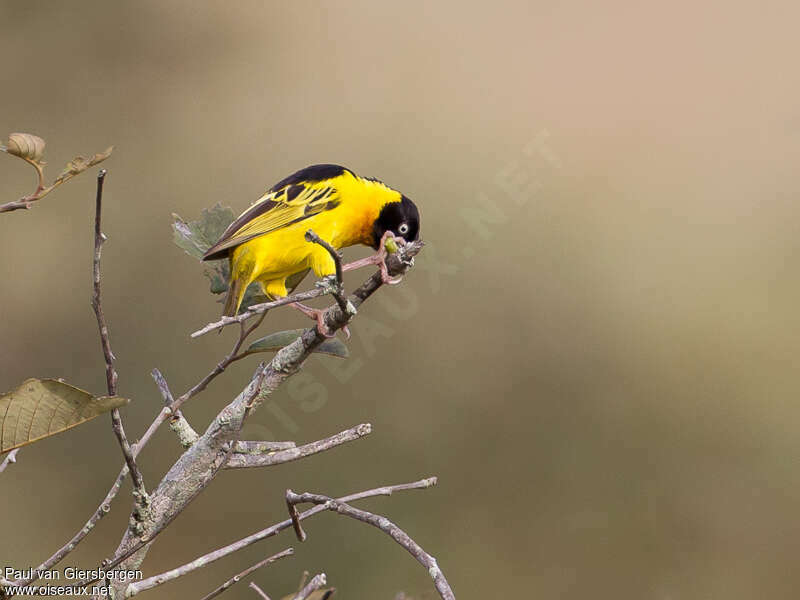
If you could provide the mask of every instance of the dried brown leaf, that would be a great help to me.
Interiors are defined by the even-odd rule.
[[[10,133],[7,145],[7,153],[35,162],[39,162],[43,156],[45,145],[45,141],[41,138],[35,135],[26,133]]]
[[[0,453],[28,444],[64,431],[128,403],[128,399],[106,396],[96,397],[88,392],[58,380],[48,379],[28,379],[12,391],[0,396]]]

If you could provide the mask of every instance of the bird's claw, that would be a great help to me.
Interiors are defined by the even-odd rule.
[[[330,338],[335,337],[335,331],[331,331],[326,325],[325,320],[326,309],[317,309],[309,307],[299,302],[293,302],[291,305],[308,317],[315,320],[317,324],[317,331],[326,338]]]

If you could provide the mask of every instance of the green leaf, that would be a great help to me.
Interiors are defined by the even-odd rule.
[[[196,258],[201,259],[203,254],[220,238],[227,227],[233,222],[235,215],[230,207],[224,207],[219,203],[211,208],[202,210],[200,218],[196,221],[186,222],[178,215],[173,213],[173,220],[174,242],[187,253]]]
[[[268,335],[253,342],[246,351],[246,354],[262,352],[275,352],[291,343],[301,336],[305,329],[294,329],[279,332]],[[340,358],[345,358],[349,357],[349,351],[346,345],[342,341],[337,338],[329,338],[322,342],[314,351],[315,352],[326,354]]]
[[[106,396],[96,397],[88,392],[58,380],[48,379],[28,379],[12,391],[0,396],[0,453],[2,453],[56,434],[86,422],[102,414],[127,404],[128,400],[117,396],[111,397]]]

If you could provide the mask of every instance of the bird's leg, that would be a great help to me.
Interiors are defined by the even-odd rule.
[[[329,338],[335,337],[335,332],[330,331],[325,324],[324,316],[327,309],[316,309],[305,305],[299,302],[295,302],[289,305],[294,307],[308,317],[316,321],[318,330],[324,337]],[[350,329],[345,325],[342,329],[347,339],[350,339]]]
[[[371,256],[343,265],[341,270],[348,271],[372,265],[376,265],[380,267],[381,275],[383,283],[393,285],[401,282],[402,276],[395,279],[389,275],[386,260],[389,254],[385,247],[385,241],[391,237],[394,241],[400,245],[405,245],[405,239],[394,236],[391,231],[385,232],[380,241],[378,252]]]

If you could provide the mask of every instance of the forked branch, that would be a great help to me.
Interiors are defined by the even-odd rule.
[[[425,567],[433,580],[436,588],[443,600],[456,600],[452,590],[434,557],[430,555],[405,532],[395,524],[385,517],[355,508],[344,502],[324,495],[308,493],[297,494],[287,489],[286,500],[291,520],[297,536],[300,541],[305,541],[306,535],[301,525],[297,505],[303,503],[312,503],[334,512],[360,521],[376,527],[391,537]]]

